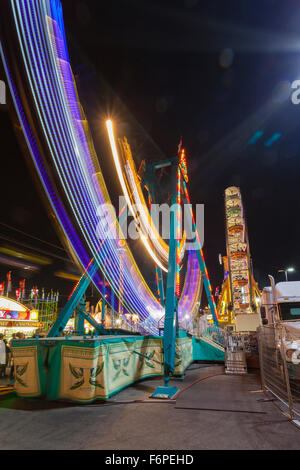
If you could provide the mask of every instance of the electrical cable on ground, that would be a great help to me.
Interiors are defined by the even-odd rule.
[[[209,376],[201,377],[197,379],[193,382],[181,390],[178,391],[175,396],[171,399],[161,399],[163,400],[155,399],[146,399],[124,400],[116,400],[110,399],[105,401],[104,404],[123,404],[144,403],[165,403],[167,404],[172,403],[176,403],[176,399],[185,391],[201,381],[218,376],[225,375],[224,371],[223,373],[214,374]],[[92,404],[88,406],[100,406],[97,404]]]

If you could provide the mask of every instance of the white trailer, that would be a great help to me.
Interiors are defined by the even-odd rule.
[[[271,286],[263,289],[261,301],[261,315],[263,324],[271,324],[291,322],[300,322],[300,281],[281,282],[275,285],[274,278],[270,275]]]
[[[271,286],[263,289],[261,301],[261,320],[263,325],[275,325],[275,334],[278,340],[278,349],[280,349],[278,327],[282,327],[283,343],[287,362],[291,365],[300,363],[300,281],[281,282],[276,285],[273,277],[269,276]]]

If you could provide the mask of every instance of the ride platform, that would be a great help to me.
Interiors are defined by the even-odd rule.
[[[48,400],[68,400],[79,403],[90,403],[96,400],[106,400],[124,388],[143,379],[156,376],[163,376],[164,371],[163,342],[162,336],[138,336],[124,335],[120,336],[82,337],[17,340],[12,343],[15,366],[15,382],[14,389],[18,396],[32,398],[44,397]],[[176,339],[176,355],[174,376],[181,376],[194,360],[224,360],[224,354],[219,347],[214,347],[182,331]]]

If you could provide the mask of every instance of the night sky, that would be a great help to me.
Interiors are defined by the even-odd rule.
[[[232,184],[240,186],[245,206],[255,277],[261,288],[268,284],[267,274],[275,274],[278,281],[284,279],[277,269],[292,266],[297,270],[290,278],[299,280],[300,260],[299,188],[300,152],[300,106],[293,105],[290,99],[290,83],[300,77],[300,5],[297,1],[257,0],[218,0],[126,1],[63,0],[66,30],[71,59],[81,99],[90,124],[96,148],[110,194],[115,198],[117,193],[116,177],[111,166],[104,131],[104,119],[111,115],[116,121],[119,131],[130,138],[137,163],[144,159],[149,162],[175,155],[181,134],[187,151],[190,176],[190,193],[193,203],[205,203],[205,238],[204,251],[213,287],[222,283],[223,271],[218,261],[219,253],[225,254],[224,207],[224,189]],[[6,109],[0,111],[2,155],[0,195],[2,207],[0,221],[62,248],[19,147]],[[69,281],[61,281],[53,276],[54,270],[76,271],[65,252],[0,226],[0,234],[67,259],[53,258],[54,264],[32,277],[29,282],[57,288],[66,293],[73,287]],[[248,142],[257,130],[264,133],[254,145]],[[269,147],[265,143],[277,132],[281,138]],[[4,280],[8,267],[0,264],[0,274]],[[22,279],[24,273],[11,268],[16,279]]]

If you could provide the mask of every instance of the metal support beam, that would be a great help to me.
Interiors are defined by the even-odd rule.
[[[176,254],[177,242],[176,238],[177,218],[177,194],[177,171],[178,167],[177,163],[172,165],[172,208],[170,216],[170,233],[169,258],[167,282],[165,311],[164,332],[163,342],[164,358],[164,386],[157,387],[152,396],[154,398],[171,398],[176,394],[178,390],[175,386],[171,387],[169,386],[170,374],[174,373],[175,369],[175,359],[176,337],[178,322],[178,316],[177,312],[178,300],[176,296]]]
[[[106,300],[106,282],[105,275],[103,278],[104,284],[102,292],[102,313],[101,317],[102,321],[102,325],[106,324],[105,323],[105,318]]]
[[[146,171],[148,169],[152,171],[154,170],[155,171],[159,169],[167,167],[173,165],[171,164],[176,164],[177,166],[178,161],[178,157],[172,157],[174,158],[169,158],[164,160],[160,160],[160,161],[147,164],[147,168]]]
[[[62,333],[67,324],[68,320],[70,319],[85,294],[86,291],[98,269],[98,264],[94,261],[87,269],[85,274],[81,278],[75,289],[63,308],[58,317],[47,336],[50,337],[59,337]]]
[[[85,320],[93,326],[98,334],[104,334],[105,332],[103,326],[98,323],[92,316],[90,313],[82,309],[82,310],[79,311],[80,314],[83,318]]]
[[[99,268],[99,266],[95,260],[96,259],[92,259],[87,267],[85,272],[82,276],[64,307],[60,313],[56,321],[48,333],[47,337],[59,337],[62,333],[68,321],[71,317],[81,301],[82,301],[86,291],[91,281]],[[102,310],[102,321],[103,319],[103,307],[104,309],[104,317],[105,315],[105,295],[103,295]],[[105,240],[103,240],[97,251],[98,251],[104,246]],[[105,287],[105,273],[104,275],[104,289]],[[120,215],[117,219],[119,220]],[[112,303],[114,306],[114,301]]]
[[[115,301],[114,292],[111,288],[111,328],[114,328],[114,305]]]
[[[156,274],[158,282],[159,296],[160,302],[163,307],[165,307],[165,306],[164,287],[162,269],[158,266],[156,266]]]
[[[177,242],[176,238],[177,218],[177,211],[173,209],[177,207],[177,171],[178,167],[174,164],[172,167],[172,194],[171,205],[172,203],[170,218],[170,233],[169,258],[167,282],[166,295],[164,331],[164,341],[163,339],[164,349],[165,375],[165,384],[167,385],[170,373],[174,373],[175,365],[175,354],[176,332],[177,321],[176,320],[177,305],[176,290],[176,254]]]
[[[77,308],[75,316],[74,326],[74,330],[75,330],[77,336],[83,336],[85,332],[84,327],[84,317],[82,316],[80,308]],[[85,302],[81,302],[82,306],[85,306]]]

